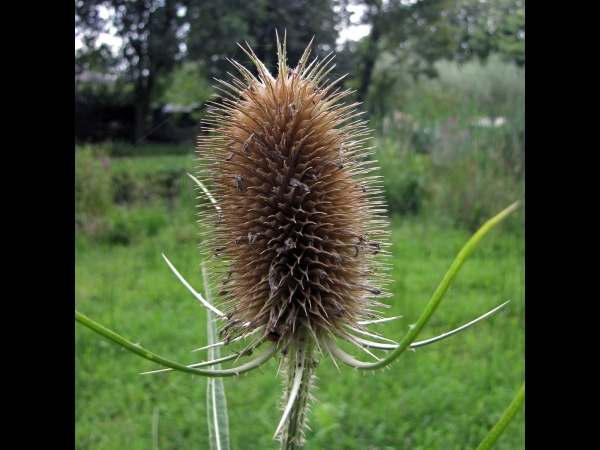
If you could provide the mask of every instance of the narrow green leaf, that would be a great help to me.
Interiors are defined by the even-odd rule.
[[[498,421],[481,443],[476,450],[487,450],[491,448],[502,434],[513,419],[517,412],[524,403],[525,395],[525,383],[524,381],[521,387],[511,402]]]
[[[208,378],[207,383],[207,414],[209,434],[210,450],[229,450],[230,446],[229,441],[229,429],[226,397],[222,378]],[[207,326],[208,346],[218,342],[215,320],[215,315],[209,308],[207,311]],[[204,265],[202,265],[202,271],[205,295],[207,302],[212,305],[212,299],[210,293],[208,277]],[[220,348],[216,346],[208,349],[208,356],[211,361],[220,358]],[[218,370],[221,366],[218,364],[213,367]]]
[[[159,407],[155,406],[153,410],[152,423],[152,450],[159,450],[158,441],[158,425]]]

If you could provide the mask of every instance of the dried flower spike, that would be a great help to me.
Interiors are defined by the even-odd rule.
[[[282,348],[292,345],[296,349],[302,328],[320,345],[331,333],[361,346],[354,333],[364,331],[360,321],[378,318],[372,308],[382,306],[373,298],[386,296],[382,288],[385,278],[382,265],[373,256],[383,251],[387,223],[376,177],[366,175],[374,169],[363,144],[368,131],[364,122],[355,121],[357,104],[343,105],[339,101],[351,92],[332,89],[342,78],[328,84],[325,78],[334,67],[330,57],[308,64],[310,44],[294,71],[286,66],[286,44],[278,41],[278,74],[275,79],[251,49],[244,50],[258,69],[258,78],[238,62],[232,62],[242,76],[229,83],[220,81],[225,87],[207,128],[209,136],[200,138],[198,149],[202,177],[209,182],[220,209],[201,221],[210,229],[204,243],[218,259],[218,279],[227,279],[227,289],[216,291],[218,304],[228,319],[221,332],[225,342],[260,329],[257,339],[280,342]]]

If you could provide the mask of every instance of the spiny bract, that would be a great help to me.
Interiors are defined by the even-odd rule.
[[[235,78],[229,83],[218,80],[225,87],[206,128],[208,135],[200,138],[198,147],[201,177],[211,185],[219,208],[201,221],[209,229],[204,242],[215,257],[218,279],[217,300],[226,314],[227,321],[221,331],[225,342],[260,328],[259,340],[279,341],[286,345],[297,338],[299,328],[305,326],[317,342],[330,333],[360,345],[351,333],[362,330],[359,320],[378,318],[372,307],[383,306],[372,298],[386,296],[382,289],[384,266],[373,257],[383,251],[387,223],[376,177],[365,175],[374,170],[368,156],[372,153],[363,147],[368,131],[364,122],[355,121],[357,104],[345,105],[339,103],[350,91],[331,90],[342,78],[328,84],[324,77],[334,68],[330,57],[308,64],[310,44],[294,70],[286,66],[286,45],[278,42],[278,76],[274,78],[252,50],[245,51],[257,68],[258,78],[238,62],[232,62],[244,80]]]

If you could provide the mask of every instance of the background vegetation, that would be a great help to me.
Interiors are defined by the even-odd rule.
[[[524,54],[524,2],[497,0],[480,1],[244,2],[180,1],[176,2],[76,1],[76,34],[84,43],[76,53],[75,232],[76,308],[121,334],[175,360],[192,364],[204,358],[189,351],[206,343],[204,311],[171,274],[159,255],[164,252],[198,291],[202,288],[197,217],[203,210],[187,172],[195,173],[194,143],[212,91],[210,76],[227,79],[228,57],[247,63],[234,43],[248,41],[266,61],[274,59],[274,30],[287,31],[291,65],[314,34],[316,54],[337,52],[334,76],[349,73],[344,86],[353,88],[374,133],[369,144],[375,147],[391,216],[393,300],[387,314],[405,317],[381,327],[385,336],[399,338],[415,320],[460,247],[482,222],[515,200],[523,200],[525,187]],[[484,240],[464,268],[422,338],[438,335],[466,322],[508,299],[513,300],[502,313],[455,337],[404,356],[388,370],[363,374],[322,359],[306,449],[458,449],[475,448],[518,389],[524,376],[524,209],[519,209]],[[76,449],[150,448],[153,411],[159,409],[158,442],[160,449],[207,447],[205,381],[180,374],[136,375],[155,367],[76,325]],[[277,369],[272,361],[261,371],[225,381],[233,448],[277,448],[271,437],[280,416]],[[522,410],[497,445],[500,449],[524,448],[524,415]],[[370,32],[358,41],[339,42],[338,31],[359,21],[370,26]],[[124,40],[118,51],[101,44],[102,31],[111,28]],[[362,14],[352,14],[357,5],[367,5]],[[90,72],[103,75],[90,81]]]
[[[343,366],[338,370],[327,357],[321,360],[318,378],[307,448],[320,449],[410,448],[453,449],[474,448],[512,398],[524,375],[524,235],[513,232],[519,219],[512,217],[482,243],[464,268],[439,311],[425,331],[424,339],[461,325],[509,298],[512,302],[504,312],[451,339],[404,356],[388,370],[365,374]],[[192,181],[182,176],[177,197],[170,208],[168,197],[158,197],[150,207],[142,197],[138,204],[114,205],[114,212],[105,217],[110,225],[76,231],[76,308],[136,342],[179,361],[192,364],[205,358],[189,351],[206,344],[205,313],[196,300],[179,283],[161,260],[160,252],[164,252],[194,287],[202,289]],[[159,408],[158,437],[159,448],[207,448],[207,429],[205,403],[205,380],[181,374],[137,375],[155,367],[108,342],[83,327],[75,327],[76,385],[76,449],[149,448],[152,444],[151,433],[154,408]],[[386,337],[400,337],[410,323],[414,323],[449,264],[469,234],[423,213],[413,216],[392,216],[392,271],[394,299],[386,315],[404,315],[402,319],[379,327]],[[279,419],[279,379],[275,376],[277,368],[273,360],[260,371],[225,381],[229,408],[232,448],[265,449],[278,447],[270,438]],[[497,447],[501,449],[524,448],[524,416],[521,411]],[[158,174],[169,162],[162,157],[151,157],[139,162],[154,165]],[[179,163],[193,168],[193,158],[181,156]],[[132,178],[143,180],[145,170],[132,170]],[[115,161],[114,174],[124,170]]]

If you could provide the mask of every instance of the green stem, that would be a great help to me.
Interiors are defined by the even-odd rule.
[[[515,202],[482,225],[482,226],[467,242],[460,251],[449,269],[446,273],[416,324],[412,325],[408,332],[399,344],[398,348],[389,354],[386,358],[371,364],[366,364],[360,367],[362,369],[375,369],[387,366],[404,352],[416,338],[436,310],[455,277],[464,263],[480,241],[489,231],[519,206],[519,202]]]
[[[481,443],[476,450],[487,450],[491,448],[502,434],[506,428],[510,423],[524,402],[525,396],[525,382],[523,382],[522,386],[500,418]]]
[[[313,358],[314,354],[314,343],[304,328],[302,327],[295,350],[288,357],[288,364],[285,384],[286,388],[285,400],[288,401],[293,389],[293,385],[297,376],[300,376],[300,386],[293,402],[292,407],[281,435],[281,450],[297,450],[301,448],[305,441],[304,434],[304,429],[306,425],[306,418],[308,410],[308,401],[310,398],[310,390],[313,385],[313,374],[316,363]]]
[[[223,377],[236,376],[254,369],[258,367],[276,354],[277,346],[274,342],[255,359],[243,365],[226,370],[201,370],[189,367],[167,359],[129,341],[118,334],[104,327],[76,310],[75,313],[75,320],[116,343],[138,355],[146,359],[151,361],[179,371],[210,377]]]

